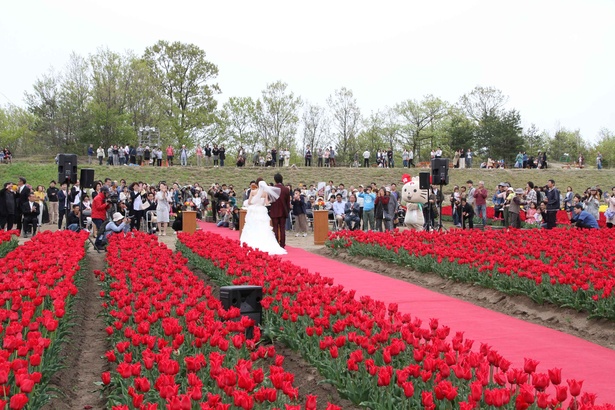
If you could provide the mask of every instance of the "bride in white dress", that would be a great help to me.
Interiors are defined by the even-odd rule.
[[[244,243],[249,246],[272,255],[279,255],[287,253],[285,249],[279,246],[272,229],[270,222],[267,205],[276,200],[280,196],[279,188],[268,186],[266,182],[260,181],[257,189],[255,184],[251,186],[251,191],[247,202],[248,204],[246,216],[240,239],[240,244]]]

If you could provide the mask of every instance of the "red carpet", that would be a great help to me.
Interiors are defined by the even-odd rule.
[[[555,330],[529,323],[450,297],[411,284],[357,268],[297,248],[287,247],[288,254],[282,258],[292,261],[295,264],[334,279],[336,283],[356,291],[357,298],[365,294],[387,303],[398,303],[400,312],[412,314],[425,322],[432,318],[437,318],[441,324],[449,326],[452,334],[457,331],[464,331],[466,338],[475,340],[474,348],[479,348],[480,342],[489,344],[517,367],[523,367],[525,357],[541,361],[537,370],[546,373],[549,368],[562,368],[562,379],[573,379],[584,380],[583,391],[598,394],[597,404],[615,403],[615,388],[611,378],[615,371],[615,351],[600,346]],[[217,228],[213,223],[200,223],[201,229],[239,240],[239,233],[226,228]]]

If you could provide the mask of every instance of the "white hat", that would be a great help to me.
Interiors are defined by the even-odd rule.
[[[117,212],[115,212],[112,216],[113,221],[116,222],[124,218],[124,217],[121,213]]]

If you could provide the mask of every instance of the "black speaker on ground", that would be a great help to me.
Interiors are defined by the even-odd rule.
[[[82,168],[80,172],[80,186],[83,188],[94,188],[94,177],[95,173],[94,169],[86,168]]]
[[[419,175],[419,188],[422,190],[426,190],[430,189],[431,175],[429,172],[420,172]]]
[[[254,320],[256,326],[260,326],[262,319],[262,307],[261,303],[262,297],[262,287],[258,286],[225,286],[220,288],[220,300],[222,303],[224,309],[228,309],[233,306],[239,308],[242,316],[246,316]],[[253,328],[246,329],[246,339],[253,339]]]
[[[77,154],[58,154],[58,183],[62,183],[67,181],[71,183],[76,182],[77,178]]]
[[[431,165],[432,185],[448,185],[449,181],[448,171],[449,169],[449,158],[435,158],[431,160]]]

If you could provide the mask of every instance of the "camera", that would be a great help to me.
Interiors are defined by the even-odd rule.
[[[107,199],[107,203],[113,204],[117,204],[119,201],[119,195],[114,193],[114,194],[109,195],[109,196]]]

